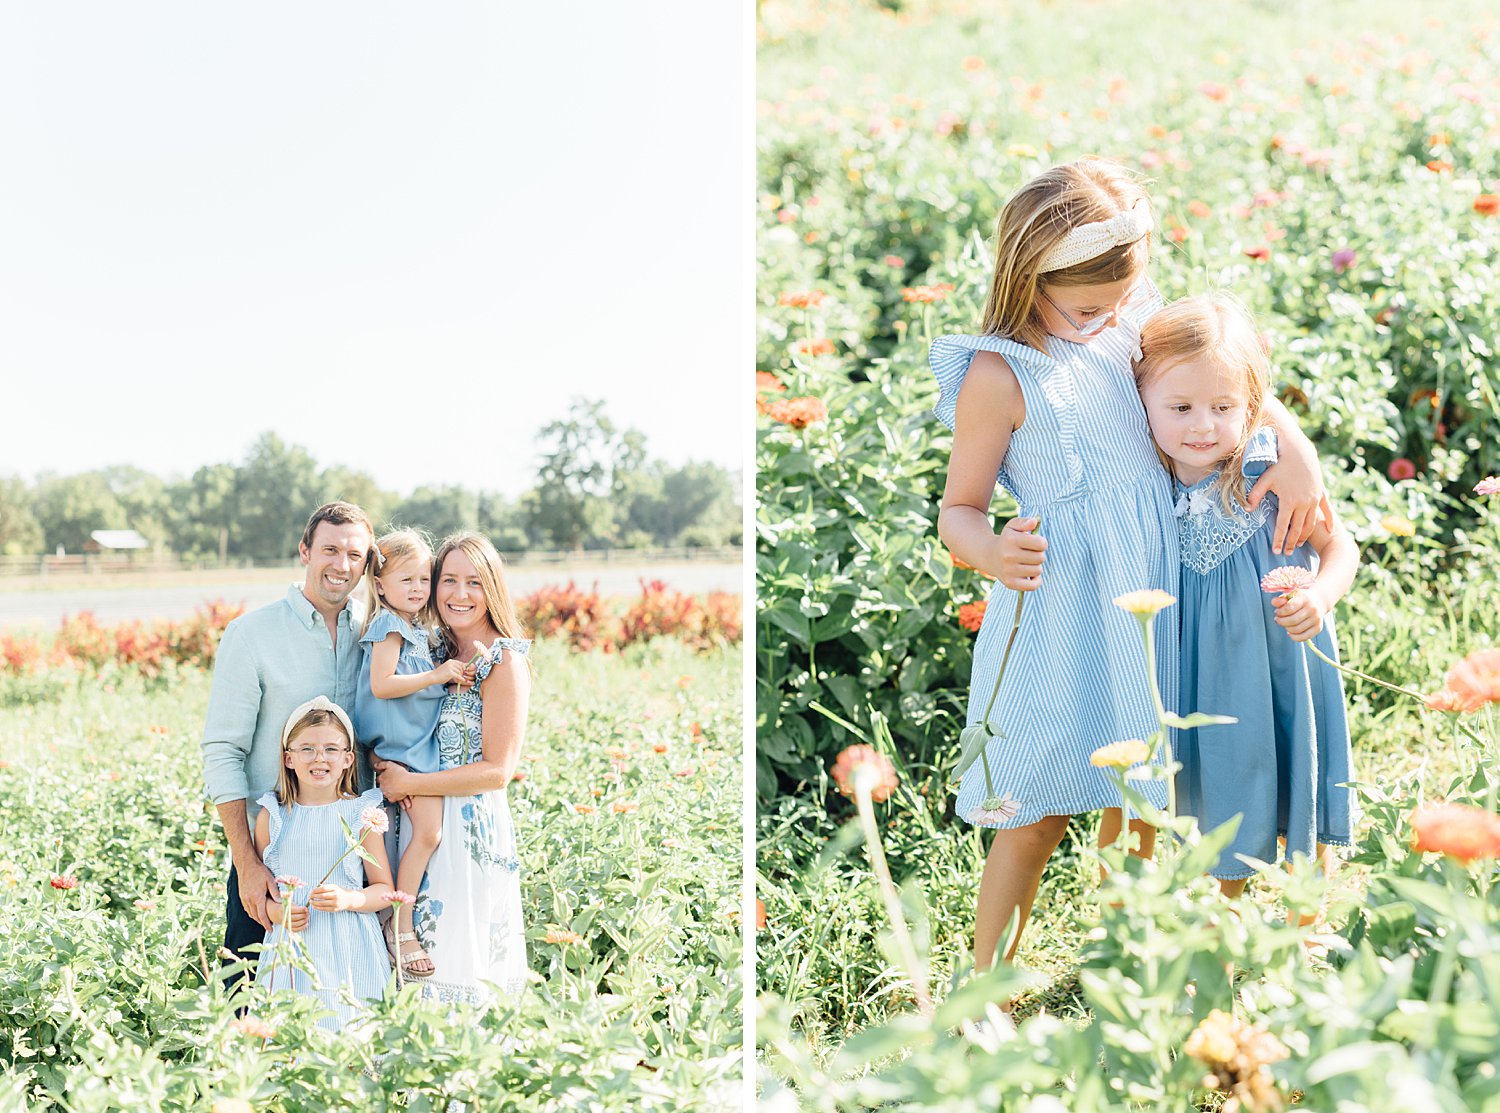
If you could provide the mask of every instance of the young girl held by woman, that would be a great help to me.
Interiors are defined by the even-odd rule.
[[[392,881],[382,835],[385,828],[381,793],[375,789],[361,795],[356,790],[354,731],[343,709],[322,696],[294,709],[282,732],[282,761],[276,790],[260,798],[254,833],[256,848],[273,875],[297,882],[281,901],[267,901],[274,925],[263,946],[257,971],[256,984],[316,995],[334,1014],[319,1021],[320,1026],[336,1031],[353,1019],[356,1010],[346,999],[366,1000],[381,997],[391,971],[376,914],[390,905]],[[317,983],[284,957],[289,950],[314,966]],[[371,862],[350,851],[343,824],[356,833]]]
[[[1117,164],[1087,160],[1054,168],[1026,184],[1008,201],[1000,217],[992,280],[981,335],[944,337],[933,343],[930,362],[942,392],[935,413],[954,429],[951,460],[938,523],[939,534],[955,556],[996,577],[974,652],[968,720],[995,735],[961,780],[957,809],[961,818],[995,829],[981,879],[974,943],[976,968],[989,968],[1013,914],[1019,925],[1003,956],[1012,958],[1046,865],[1073,815],[1104,808],[1100,841],[1118,838],[1122,821],[1114,781],[1088,761],[1095,748],[1122,739],[1147,737],[1157,728],[1138,623],[1110,601],[1126,593],[1152,588],[1177,593],[1178,565],[1173,490],[1156,454],[1130,368],[1141,320],[1160,304],[1146,273],[1154,222],[1144,189]],[[1268,420],[1286,433],[1287,455],[1262,481],[1280,495],[1277,544],[1295,543],[1317,509],[1322,493],[1315,452],[1282,409],[1268,406]],[[1157,678],[1168,707],[1177,707],[1178,645],[1176,616],[1163,614],[1156,619]],[[989,510],[997,479],[1019,504],[1020,515],[995,532]],[[996,688],[1019,593],[1026,596],[1002,683]],[[1152,853],[1154,829],[1132,820],[1140,855]],[[1143,782],[1147,794],[1164,806],[1164,784]]]
[[[414,773],[434,773],[441,767],[435,733],[446,684],[463,682],[470,675],[461,659],[434,665],[427,631],[422,624],[430,599],[433,555],[425,541],[413,531],[396,531],[379,538],[365,571],[370,610],[361,639],[364,655],[355,699],[354,718],[360,743],[372,749],[377,759],[397,763]],[[443,797],[411,796],[405,812],[412,834],[398,861],[397,889],[417,895],[427,866],[441,839]],[[397,950],[393,956],[407,976],[426,979],[434,973],[434,965],[420,945],[412,925],[412,905],[402,903],[396,910],[392,941]]]
[[[1275,862],[1278,836],[1285,840],[1285,857],[1316,855],[1325,870],[1331,867],[1330,845],[1348,845],[1351,833],[1351,754],[1340,674],[1299,644],[1309,641],[1337,661],[1331,610],[1354,581],[1358,549],[1337,521],[1316,524],[1307,543],[1282,556],[1273,545],[1272,499],[1251,508],[1246,493],[1277,455],[1275,431],[1264,423],[1268,366],[1256,329],[1245,309],[1226,295],[1183,298],[1155,314],[1144,324],[1134,373],[1155,443],[1173,480],[1179,529],[1181,648],[1180,697],[1184,709],[1233,716],[1237,722],[1176,732],[1179,811],[1197,816],[1204,831],[1239,815],[1238,831],[1212,871],[1226,894],[1237,897],[1256,868],[1250,861]],[[1282,567],[1302,570],[1311,587],[1267,594],[1261,581],[1274,585]]]

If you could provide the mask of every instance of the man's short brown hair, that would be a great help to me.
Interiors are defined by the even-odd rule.
[[[355,504],[341,501],[335,501],[320,506],[309,518],[300,543],[302,548],[310,548],[317,525],[325,521],[335,525],[356,524],[364,525],[369,532],[373,544],[374,534],[372,523],[364,510]]]

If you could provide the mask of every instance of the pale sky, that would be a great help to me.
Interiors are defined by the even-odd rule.
[[[203,463],[238,462],[264,429],[307,448],[319,463],[355,466],[396,492],[448,482],[518,493],[535,478],[534,433],[578,396],[604,399],[609,416],[646,434],[650,456],[744,466],[749,438],[751,139],[751,5],[718,0],[441,3],[73,1],[65,4],[1,1],[0,13],[0,412],[0,476],[132,464],[160,475],[187,475]]]

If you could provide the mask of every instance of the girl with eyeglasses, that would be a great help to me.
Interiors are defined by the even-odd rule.
[[[380,790],[357,793],[353,728],[342,708],[321,695],[294,710],[283,728],[281,769],[276,790],[261,797],[254,832],[256,848],[281,887],[284,901],[267,901],[274,925],[262,947],[256,984],[316,995],[333,1014],[319,1019],[319,1025],[335,1032],[352,1019],[357,1008],[344,999],[367,1000],[381,997],[391,971],[376,914],[391,905],[392,877],[382,835],[385,825]],[[344,827],[355,833],[367,858],[351,851]]]
[[[1094,750],[1113,741],[1147,738],[1158,726],[1137,619],[1112,604],[1120,596],[1147,588],[1177,594],[1178,556],[1172,485],[1158,459],[1130,368],[1142,322],[1161,302],[1146,274],[1154,222],[1144,187],[1115,163],[1091,159],[1049,169],[1010,197],[999,219],[994,269],[981,334],[939,338],[929,356],[941,392],[935,413],[955,431],[937,530],[953,555],[995,578],[974,652],[968,725],[985,725],[988,741],[961,776],[956,813],[966,821],[995,829],[981,878],[974,941],[975,968],[988,969],[1014,916],[1017,925],[1002,955],[1013,958],[1046,865],[1074,815],[1102,809],[1101,846],[1118,839],[1123,823],[1115,781],[1089,761]],[[1324,499],[1315,451],[1281,406],[1272,404],[1266,419],[1282,432],[1283,457],[1252,493],[1256,503],[1268,488],[1280,498],[1274,543],[1288,551],[1304,540]],[[1156,675],[1167,708],[1176,710],[1179,667],[1177,618],[1169,610],[1155,619]],[[997,480],[1016,501],[1020,514],[996,531],[989,512]],[[1155,829],[1133,818],[1134,854],[1151,856]],[[1164,781],[1136,782],[1150,800],[1165,807]],[[1024,596],[1014,640],[1011,620]]]

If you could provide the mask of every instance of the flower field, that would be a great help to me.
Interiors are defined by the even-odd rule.
[[[735,1109],[741,1097],[740,652],[726,637],[704,642],[680,631],[580,653],[564,634],[538,641],[530,723],[520,770],[508,793],[520,838],[531,985],[521,999],[483,1014],[430,1005],[392,989],[370,1012],[370,1025],[333,1035],[317,1027],[307,998],[254,998],[240,1019],[216,980],[228,857],[218,820],[202,795],[198,744],[211,677],[201,664],[165,655],[158,670],[122,658],[119,631],[74,620],[74,630],[39,640],[36,658],[0,671],[0,1109],[269,1111],[403,1108],[440,1110],[452,1099],[479,1109]],[[610,620],[682,606],[659,594],[605,606]],[[202,614],[209,657],[227,612]],[[155,630],[170,646],[192,640],[164,626]]]
[[[1201,4],[1184,20],[1173,5],[1096,0],[1064,8],[971,3],[767,3],[761,6],[758,97],[757,784],[761,1084],[768,1109],[1500,1109],[1500,900],[1495,897],[1497,706],[1493,699],[1447,699],[1448,714],[1366,680],[1347,679],[1362,819],[1356,845],[1330,884],[1310,871],[1269,871],[1232,911],[1203,874],[1230,833],[1189,831],[1148,864],[1094,849],[1095,816],[1076,821],[1048,868],[1016,966],[975,978],[968,953],[985,838],[953,817],[949,781],[963,728],[971,650],[989,583],[943,550],[934,526],[952,436],[929,413],[937,392],[924,358],[931,336],[976,330],[987,291],[994,221],[1006,196],[1045,166],[1093,154],[1117,158],[1147,178],[1158,220],[1151,275],[1166,299],[1223,288],[1244,299],[1268,336],[1276,391],[1319,447],[1331,492],[1363,555],[1358,580],[1336,615],[1344,661],[1380,680],[1429,694],[1447,690],[1453,669],[1487,670],[1500,640],[1500,513],[1491,479],[1500,469],[1500,272],[1500,23],[1479,4],[1454,3],[1418,16],[1398,5]],[[860,744],[890,764],[863,803],[843,753]],[[1287,926],[1288,915],[1319,915],[1312,932]],[[1014,996],[1018,1028],[996,1009]]]

